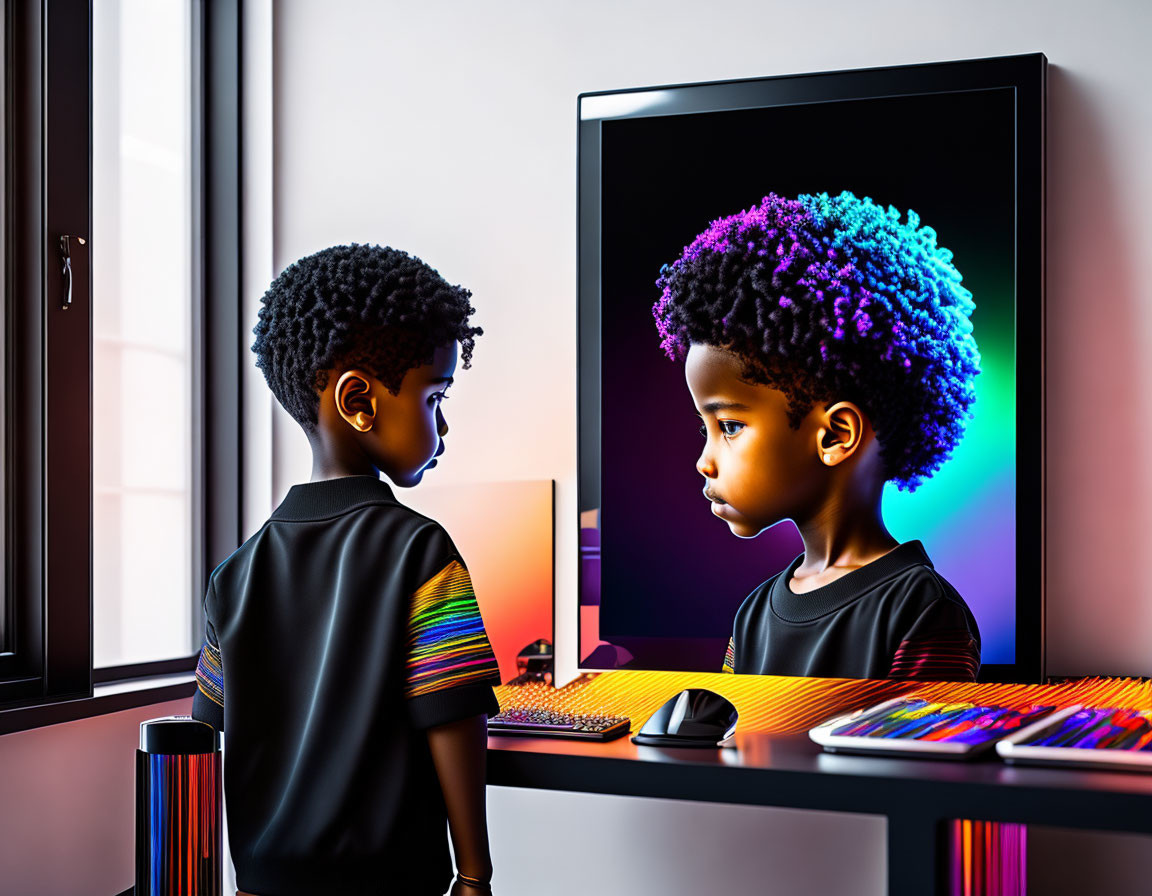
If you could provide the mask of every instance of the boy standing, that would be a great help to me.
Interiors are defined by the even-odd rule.
[[[354,245],[330,248],[294,263],[275,280],[263,299],[253,350],[275,397],[305,430],[314,455],[311,482],[294,485],[263,527],[212,573],[204,603],[208,631],[198,670],[193,715],[227,733],[225,780],[231,850],[241,891],[264,896],[312,893],[443,895],[452,877],[444,826],[449,821],[458,870],[453,896],[492,892],[485,812],[486,715],[499,711],[492,689],[500,679],[464,563],[444,528],[399,503],[379,473],[401,488],[415,486],[443,452],[448,428],[440,406],[454,377],[458,343],[466,369],[480,328],[469,326],[470,292],[449,284],[422,261],[390,248]]]
[[[948,253],[912,211],[903,224],[898,212],[848,193],[804,195],[792,200],[770,195],[748,211],[717,220],[660,273],[662,295],[653,310],[666,354],[686,361],[685,374],[707,442],[697,464],[712,511],[739,537],[750,538],[785,518],[795,521],[806,549],[789,567],[753,590],[738,610],[723,670],[738,673],[851,678],[911,678],[973,680],[979,668],[979,629],[963,598],[934,568],[920,541],[898,543],[884,526],[880,503],[885,481],[911,491],[950,457],[971,414],[979,357],[969,318],[974,306]]]

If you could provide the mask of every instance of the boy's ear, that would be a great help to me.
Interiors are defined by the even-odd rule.
[[[852,455],[859,447],[863,439],[867,425],[866,418],[860,407],[851,402],[841,401],[833,404],[823,411],[821,424],[817,431],[818,448],[822,461],[829,466],[834,466]]]
[[[341,417],[359,432],[367,432],[373,428],[376,415],[376,400],[373,396],[368,372],[357,369],[353,369],[344,372],[338,379],[334,392],[334,397],[337,410]]]

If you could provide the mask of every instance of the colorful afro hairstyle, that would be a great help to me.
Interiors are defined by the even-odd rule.
[[[746,379],[782,390],[789,398],[789,421],[795,429],[817,401],[852,400],[868,414],[880,445],[887,480],[910,492],[948,460],[963,435],[976,395],[974,383],[981,362],[969,317],[975,307],[948,250],[936,245],[936,233],[909,210],[903,223],[899,211],[845,191],[834,198],[825,193],[788,199],[770,193],[757,207],[712,222],[671,265],[664,265],[656,285],[663,291],[653,310],[663,349],[670,358],[683,360],[692,342],[729,349],[744,359]]]
[[[328,248],[294,262],[275,279],[263,297],[252,350],[273,394],[285,409],[309,433],[316,431],[320,393],[327,387],[328,371],[340,365],[365,368],[377,376],[391,393],[398,393],[407,370],[432,362],[436,348],[458,340],[464,369],[469,368],[475,339],[483,330],[469,325],[471,291],[447,283],[438,272],[416,257],[389,247],[352,244]]]

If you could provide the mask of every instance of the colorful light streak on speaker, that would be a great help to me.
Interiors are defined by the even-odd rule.
[[[144,896],[220,896],[222,889],[222,826],[221,753],[179,755],[153,754],[137,751],[137,796],[136,895]]]

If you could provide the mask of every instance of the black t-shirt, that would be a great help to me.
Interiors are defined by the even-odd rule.
[[[423,729],[499,709],[491,687],[501,680],[463,561],[443,527],[397,502],[388,484],[367,475],[296,484],[263,527],[213,572],[205,599],[207,638],[201,654],[193,715],[225,731],[224,781],[231,848],[239,889],[263,896],[391,894],[443,894],[452,876],[442,795]]]
[[[958,591],[934,569],[920,541],[911,541],[826,585],[803,594],[794,593],[787,585],[805,555],[798,556],[787,568],[755,589],[738,608],[723,671],[745,674],[847,678],[912,678],[932,680],[974,680],[980,665],[980,637],[976,621]]]

